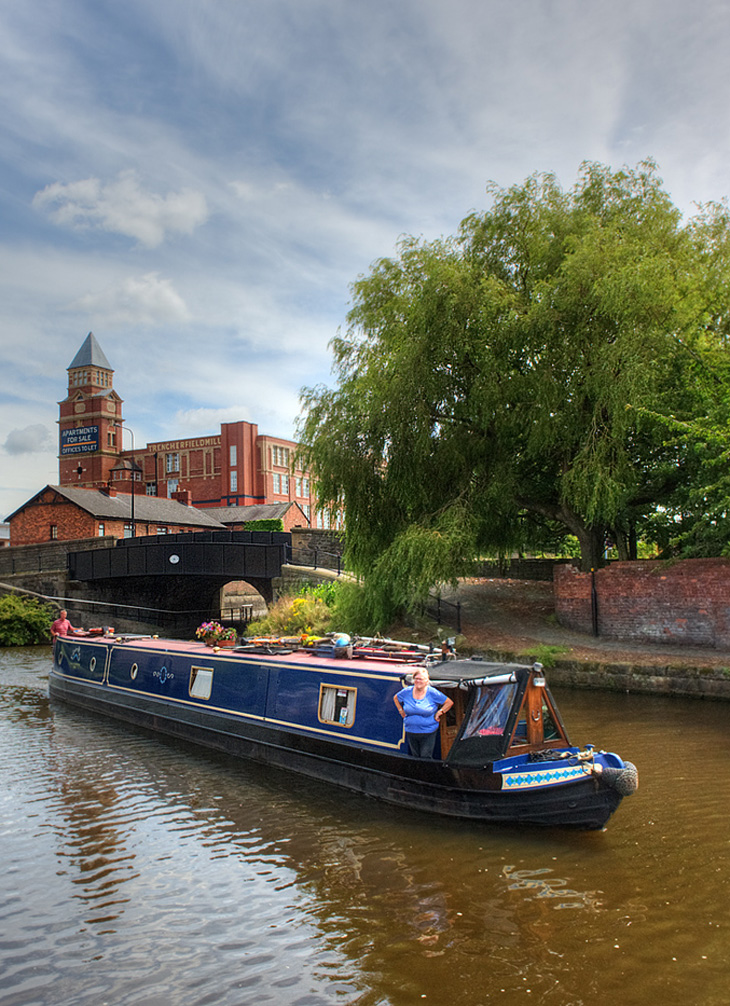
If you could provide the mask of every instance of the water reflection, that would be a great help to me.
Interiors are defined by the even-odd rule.
[[[576,909],[585,908],[596,911],[601,907],[599,892],[593,891],[578,892],[569,888],[566,880],[552,876],[553,871],[548,868],[533,870],[516,870],[513,865],[503,867],[503,874],[508,882],[507,889],[530,892],[536,899],[556,899],[555,909]]]
[[[0,756],[9,768],[2,839],[5,873],[0,928],[14,936],[0,940],[2,1006],[28,1002],[126,1003],[344,1003],[398,1006],[425,1000],[462,1006],[525,996],[548,1006],[603,1003],[619,996],[629,1006],[661,998],[667,1003],[725,1003],[729,959],[724,929],[728,889],[728,830],[716,797],[730,782],[724,707],[615,696],[560,696],[576,735],[588,739],[598,723],[603,744],[627,751],[641,767],[642,789],[622,807],[603,835],[473,827],[396,810],[282,773],[209,756],[59,707],[48,711],[43,674],[0,661]],[[686,738],[681,772],[666,759],[667,735]]]

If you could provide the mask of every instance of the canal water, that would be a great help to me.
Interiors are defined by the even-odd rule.
[[[440,1006],[529,1003],[545,1006],[726,1006],[730,999],[730,705],[669,699],[555,690],[573,740],[615,749],[638,765],[641,786],[600,833],[576,833],[467,825],[394,809],[274,770],[221,759],[48,703],[49,648],[0,649],[0,865],[0,1006],[185,1006],[259,1004],[278,1006],[411,1006],[422,1003]]]

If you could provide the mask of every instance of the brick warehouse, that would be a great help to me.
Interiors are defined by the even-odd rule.
[[[140,498],[175,501],[200,510],[234,507],[241,521],[247,507],[283,505],[288,523],[323,528],[329,527],[329,516],[315,513],[313,486],[309,473],[295,467],[296,442],[258,433],[258,425],[244,421],[222,424],[217,435],[152,443],[139,448],[125,448],[122,399],[113,386],[113,370],[94,335],[90,331],[69,367],[67,397],[59,402],[59,488],[128,494],[134,489],[139,513]],[[30,516],[19,517],[37,500],[36,496],[10,517],[12,544],[29,541],[28,534],[38,534],[37,541],[48,540],[50,526],[59,534],[60,523],[45,516],[34,520],[38,531],[30,532]],[[145,523],[169,523],[151,516]],[[89,510],[99,509],[99,496]],[[102,519],[102,508],[95,518]]]

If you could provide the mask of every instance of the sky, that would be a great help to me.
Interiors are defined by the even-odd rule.
[[[328,343],[347,323],[351,284],[380,257],[392,255],[404,234],[429,240],[455,233],[466,214],[489,208],[488,182],[508,188],[536,172],[554,172],[564,189],[572,187],[585,160],[620,168],[652,157],[674,202],[689,217],[698,205],[730,194],[730,0],[643,0],[147,0],[0,0],[0,519],[58,477],[58,403],[67,393],[67,367],[91,330],[115,371],[114,382],[136,443],[218,434],[221,422],[249,420],[264,434],[293,438],[302,387],[333,382]]]

